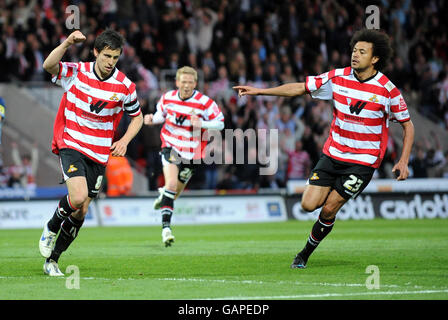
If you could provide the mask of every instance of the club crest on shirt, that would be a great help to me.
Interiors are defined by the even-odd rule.
[[[76,168],[72,163],[67,171],[67,173],[71,173],[76,171],[79,169],[77,168]]]
[[[375,94],[370,98],[368,100],[374,103],[378,103],[380,101],[377,99],[377,95]]]
[[[315,171],[310,179],[311,180],[319,180],[319,177]]]
[[[117,93],[114,93],[113,96],[112,96],[108,99],[114,101],[119,101],[119,98],[117,97]]]

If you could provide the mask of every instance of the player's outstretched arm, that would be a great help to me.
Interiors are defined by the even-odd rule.
[[[78,30],[76,30],[69,35],[62,43],[51,52],[45,60],[43,64],[43,68],[48,72],[53,75],[59,74],[59,63],[66,51],[71,45],[85,41],[86,37]]]
[[[403,136],[403,146],[401,156],[399,160],[392,169],[392,173],[396,173],[397,180],[406,180],[409,174],[408,164],[414,140],[414,126],[411,120],[401,123],[403,130],[404,135]]]
[[[234,86],[233,89],[238,91],[239,96],[250,95],[259,95],[282,96],[289,97],[302,95],[306,92],[305,83],[303,82],[298,82],[294,83],[289,83],[275,87],[271,88],[257,88],[249,86]]]

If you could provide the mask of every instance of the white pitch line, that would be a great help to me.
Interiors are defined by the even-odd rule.
[[[270,281],[248,280],[238,280],[216,279],[188,278],[153,278],[155,279],[147,278],[116,278],[90,277],[80,277],[80,280],[109,281],[133,281],[144,280],[167,281],[193,282],[216,283],[225,283],[242,284],[257,285],[280,284],[307,286],[319,286],[342,287],[365,287],[365,284],[353,283],[333,283],[321,282],[317,283],[313,282],[283,281]],[[382,288],[401,288],[411,287],[416,289],[419,288],[424,288],[423,286],[413,285],[391,285],[381,284]],[[30,276],[26,277],[24,276],[0,276],[0,279],[31,279],[36,277]],[[46,279],[55,279],[50,277],[46,277],[42,275]],[[65,277],[55,278],[58,279],[62,279]],[[439,289],[444,292],[445,289]],[[370,292],[365,294],[371,294]]]
[[[268,300],[285,299],[316,298],[341,297],[358,296],[381,295],[397,295],[420,294],[448,293],[448,289],[442,289],[440,290],[426,290],[404,291],[377,291],[353,293],[339,293],[317,294],[292,295],[276,296],[227,297],[204,299],[193,299],[196,300],[260,300],[264,299]],[[270,282],[251,280],[236,280],[214,279],[188,278],[160,278],[150,279],[151,278],[145,280],[168,281],[178,281],[201,282],[235,283],[244,284],[267,284]],[[362,287],[366,284],[346,283],[316,283],[296,282],[280,281],[275,283],[293,284],[300,285],[328,286],[343,287]],[[128,280],[132,281],[137,280],[142,280],[144,279],[128,278],[119,278],[115,279],[105,278],[85,277],[81,277],[81,280],[118,281],[124,281]],[[36,278],[31,276],[26,277],[22,276],[0,276],[0,279],[25,279]],[[401,287],[397,285],[380,285],[383,287]],[[52,279],[49,277],[43,277],[46,279]],[[415,289],[422,286],[414,286]]]
[[[292,281],[294,282],[286,281],[268,281],[246,280],[238,280],[212,279],[190,278],[160,278],[155,280],[166,281],[173,281],[208,282],[228,283],[245,284],[257,284],[261,285],[272,284],[278,284],[299,285],[322,286],[347,287],[365,287],[365,284],[351,283],[322,283],[304,282]],[[383,287],[398,288],[398,285],[380,285]]]
[[[339,293],[317,294],[294,295],[284,296],[263,296],[229,297],[225,297],[205,299],[200,300],[260,300],[264,299],[268,300],[272,300],[309,298],[315,298],[338,297],[358,296],[377,295],[397,295],[420,294],[445,293],[448,293],[448,290],[421,290],[417,291],[374,291],[370,292],[350,293]]]
[[[220,283],[246,284],[253,285],[281,284],[294,285],[322,286],[339,287],[365,287],[365,284],[353,283],[323,283],[290,281],[269,281],[247,280],[238,280],[216,279],[187,278],[156,278],[152,279],[144,278],[115,278],[117,279],[98,277],[80,277],[81,280],[111,281],[134,281],[146,279],[146,280],[167,281],[193,282]],[[30,276],[26,277],[22,276],[0,276],[0,279],[30,279],[35,277]],[[380,287],[393,288],[405,287],[407,286],[391,285],[387,285],[385,284]],[[418,286],[412,286],[415,288],[422,288],[424,287]]]

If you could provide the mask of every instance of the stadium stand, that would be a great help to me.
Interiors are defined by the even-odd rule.
[[[364,27],[366,2],[353,0],[293,1],[236,0],[214,1],[149,0],[121,1],[70,1],[80,9],[80,28],[87,36],[87,40],[82,46],[74,47],[64,56],[65,61],[93,60],[92,46],[95,35],[107,27],[119,30],[128,40],[118,67],[136,82],[142,105],[151,110],[162,92],[172,87],[172,74],[178,67],[188,64],[198,69],[200,77],[199,88],[220,103],[226,118],[226,128],[277,128],[288,143],[283,147],[294,146],[296,140],[302,140],[304,150],[308,153],[313,166],[325,139],[331,115],[331,107],[328,103],[312,100],[307,97],[295,99],[237,99],[231,88],[236,83],[249,83],[261,86],[270,86],[285,82],[302,81],[306,75],[313,75],[349,64],[349,40],[354,31]],[[6,119],[3,151],[15,140],[15,135],[30,138],[18,143],[22,149],[28,149],[35,139],[42,151],[37,180],[38,185],[53,185],[59,183],[55,179],[56,159],[49,151],[52,123],[58,103],[57,92],[42,69],[42,62],[51,50],[71,32],[64,27],[68,15],[64,10],[70,3],[48,0],[0,1],[0,65],[5,66],[0,75],[0,93],[10,106]],[[448,5],[445,1],[430,1],[397,0],[393,1],[369,1],[380,8],[380,28],[391,36],[395,54],[385,73],[400,89],[406,98],[417,130],[416,141],[429,140],[414,151],[415,156],[421,148],[425,157],[435,146],[432,136],[437,136],[441,144],[440,152],[446,155],[448,147],[448,48],[446,20]],[[199,174],[189,187],[196,190],[210,185],[233,189],[283,188],[286,182],[285,174],[286,162],[281,162],[278,175],[249,181],[241,174],[252,168],[218,165]],[[145,151],[149,134],[141,133],[129,147],[128,157],[132,161],[140,188],[149,189],[149,184],[144,176],[148,156]],[[392,125],[391,155],[378,172],[377,178],[388,177],[386,167],[393,160],[394,148],[400,148],[399,126]],[[440,177],[447,173],[443,166],[446,160],[442,159],[437,170],[428,170],[429,177]],[[6,165],[11,163],[8,153],[4,152],[3,159]],[[281,150],[280,159],[287,159]]]

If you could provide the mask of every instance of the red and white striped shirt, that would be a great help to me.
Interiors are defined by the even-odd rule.
[[[179,96],[178,90],[171,90],[162,95],[157,105],[157,113],[161,113],[166,120],[161,132],[162,147],[172,147],[182,158],[190,160],[204,158],[204,150],[207,144],[207,140],[201,138],[206,130],[202,127],[200,136],[193,133],[190,117],[195,114],[204,121],[210,121],[215,120],[220,121],[224,121],[224,117],[216,102],[207,96],[195,90],[192,96],[186,100],[182,100]]]
[[[360,82],[356,77],[351,67],[332,70],[318,76],[308,76],[305,83],[306,91],[310,93],[312,97],[324,100],[333,100],[333,118],[329,136],[323,148],[323,153],[336,160],[378,168],[386,152],[388,137],[389,120],[404,122],[411,119],[405,102],[400,92],[386,76],[380,72],[371,78]]]
[[[141,113],[137,97],[135,84],[116,68],[112,72],[110,76],[101,80],[94,70],[95,62],[81,62],[77,63],[59,62],[59,75],[54,76],[52,80],[60,84],[65,92],[61,100],[54,126],[54,133],[52,145],[52,151],[57,154],[61,148],[70,148],[79,151],[98,163],[106,165],[108,161],[115,132],[123,114],[123,110],[133,117]]]

